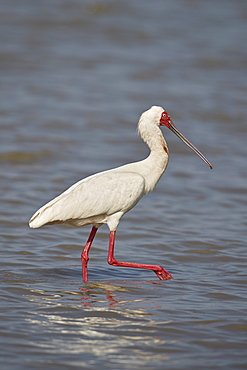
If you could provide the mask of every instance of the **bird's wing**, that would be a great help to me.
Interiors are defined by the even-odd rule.
[[[60,222],[65,222],[69,220],[89,219],[99,215],[110,215],[119,212],[125,213],[133,207],[140,199],[144,194],[145,182],[142,176],[133,172],[120,172],[116,171],[108,171],[95,175],[89,177],[80,181],[72,186],[63,193],[39,209],[33,216],[30,221],[30,227],[39,227],[47,223]]]

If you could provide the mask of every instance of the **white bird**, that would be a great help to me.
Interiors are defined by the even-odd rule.
[[[76,226],[80,226],[92,224],[92,229],[86,244],[81,254],[83,280],[88,282],[88,271],[87,267],[89,250],[98,229],[102,224],[107,224],[109,228],[110,232],[108,256],[108,264],[116,266],[120,266],[149,269],[154,271],[160,280],[167,280],[172,278],[171,274],[159,265],[152,265],[117,261],[114,257],[114,246],[116,231],[117,227],[122,216],[134,207],[144,195],[152,191],[167,167],[169,154],[167,144],[163,136],[159,126],[166,126],[194,151],[212,168],[212,166],[202,153],[181,134],[175,126],[167,112],[162,107],[156,106],[152,106],[149,110],[145,111],[140,117],[138,125],[138,131],[141,137],[150,149],[150,154],[146,159],[136,162],[128,164],[109,170],[98,173],[81,180],[73,185],[64,192],[40,208],[31,218],[29,224],[30,228],[38,228],[45,225],[64,223]]]

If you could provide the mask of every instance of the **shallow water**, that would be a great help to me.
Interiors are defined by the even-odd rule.
[[[247,3],[240,0],[198,1],[106,1],[1,1],[0,102],[1,126],[1,215],[0,220],[1,308],[1,368],[6,369],[131,369],[245,369],[247,365],[246,344],[246,239],[247,171],[246,120],[247,64],[246,37]],[[166,108],[176,125],[208,158],[215,167],[212,171],[168,130],[163,130],[170,149],[169,166],[153,193],[145,197],[121,222],[117,232],[116,258],[133,262],[159,263],[172,273],[174,280],[162,282],[150,271],[107,266],[108,229],[105,225],[99,230],[90,255],[88,284],[81,280],[80,254],[91,227],[76,228],[54,226],[35,230],[28,229],[28,220],[36,209],[80,179],[92,173],[144,158],[149,152],[135,132],[139,114],[153,105],[160,105]]]

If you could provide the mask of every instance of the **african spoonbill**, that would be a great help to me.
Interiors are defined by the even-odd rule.
[[[138,131],[143,141],[147,144],[150,149],[150,154],[146,159],[101,172],[88,177],[77,182],[60,195],[53,199],[38,210],[31,218],[29,224],[30,228],[38,228],[45,225],[64,223],[76,226],[80,226],[92,224],[92,229],[86,244],[81,254],[83,280],[88,282],[88,270],[87,266],[89,258],[89,251],[98,228],[103,224],[107,224],[110,231],[108,255],[108,264],[115,266],[121,266],[153,270],[160,280],[167,280],[172,278],[171,274],[160,265],[156,265],[136,263],[117,261],[114,256],[114,246],[117,227],[122,216],[134,207],[144,195],[152,191],[167,167],[169,154],[167,145],[159,126],[166,126],[173,132],[186,144],[211,168],[213,167],[210,163],[200,151],[183,136],[175,126],[167,112],[161,107],[157,106],[153,106],[140,116],[138,124]]]

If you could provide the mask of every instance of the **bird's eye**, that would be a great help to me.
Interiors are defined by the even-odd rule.
[[[164,113],[163,112],[162,117],[166,117],[167,115],[168,114]]]

